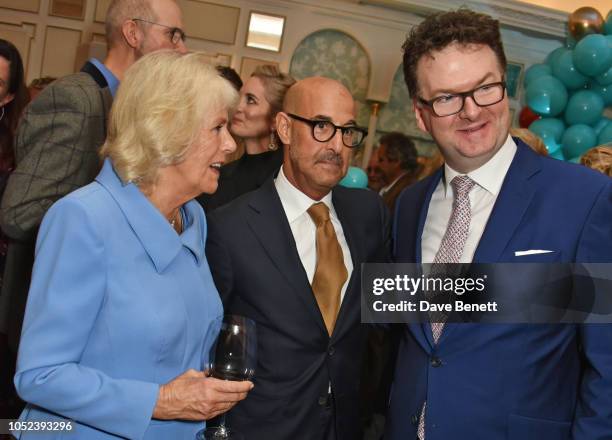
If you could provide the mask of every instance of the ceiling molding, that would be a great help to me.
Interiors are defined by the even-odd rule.
[[[486,13],[496,18],[505,26],[527,32],[562,38],[566,38],[567,13],[515,0],[467,0],[460,2],[449,0],[359,0],[360,4],[404,11],[421,16],[426,16],[436,12],[442,12],[458,8],[463,5],[473,10]]]

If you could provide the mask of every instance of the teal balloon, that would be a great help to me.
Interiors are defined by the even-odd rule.
[[[573,51],[569,50],[559,56],[552,64],[553,75],[557,78],[569,89],[578,89],[584,87],[588,81],[588,77],[579,72],[574,65],[573,56]]]
[[[569,162],[577,164],[580,164],[580,155],[579,157],[575,157],[569,160]]]
[[[592,127],[584,124],[577,124],[569,127],[565,132],[562,139],[563,151],[564,156],[568,158],[580,157],[584,152],[593,147],[597,144],[597,137]]]
[[[595,132],[599,137],[599,135],[604,128],[610,123],[612,123],[612,119],[606,118],[608,117],[603,117],[594,125],[593,126]]]
[[[602,86],[596,83],[592,83],[591,90],[599,95],[602,99],[604,103],[604,106],[612,106],[612,84],[606,86]]]
[[[367,174],[361,168],[350,166],[345,177],[338,183],[344,187],[353,188],[367,188],[368,182]]]
[[[562,161],[565,160],[562,149],[557,149],[556,151],[549,153],[549,156],[555,159],[562,160]]]
[[[545,62],[552,67],[553,63],[555,63],[558,58],[564,53],[568,51],[568,49],[564,47],[559,47],[548,54],[547,58],[546,58]]]
[[[549,155],[551,155],[561,150],[561,144],[556,142],[554,138],[548,138],[543,140]]]
[[[610,10],[607,15],[603,27],[603,33],[608,35],[612,35],[612,10]]]
[[[561,141],[563,134],[565,130],[565,125],[563,121],[557,118],[543,118],[533,122],[528,129],[542,138],[546,142],[546,138],[551,138],[557,143]]]
[[[612,143],[612,123],[608,123],[601,131],[597,139],[597,145],[601,145],[605,144]]]
[[[596,82],[601,85],[612,85],[612,67],[605,72],[601,74],[596,76],[595,79]]]
[[[552,75],[552,70],[549,64],[534,64],[527,69],[525,73],[525,77],[524,81],[525,87],[533,80],[539,77],[547,75]]]
[[[530,83],[526,90],[526,101],[528,105],[534,112],[544,116],[556,116],[563,112],[568,100],[568,93],[563,83],[553,76],[546,75],[535,79]]]
[[[605,72],[612,67],[612,48],[605,36],[598,34],[592,34],[584,37],[578,42],[573,52],[573,62],[577,70],[586,76],[596,76]]]
[[[569,34],[568,35],[566,39],[566,43],[565,46],[570,49],[572,49],[576,47],[577,42],[576,38],[573,35]]]
[[[565,113],[565,120],[568,125],[582,124],[593,125],[597,123],[602,116],[604,106],[604,102],[601,96],[593,90],[581,90],[573,94],[568,101]]]

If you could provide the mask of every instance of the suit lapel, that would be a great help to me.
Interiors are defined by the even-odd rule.
[[[342,197],[342,188],[337,188],[332,193],[332,202],[337,215],[342,227],[345,238],[350,251],[353,268],[341,306],[333,333],[334,338],[338,339],[343,332],[350,328],[349,321],[346,316],[350,311],[354,302],[360,303],[360,296],[361,292],[360,285],[361,284],[360,275],[361,271],[360,264],[366,260],[365,252],[362,246],[358,246],[358,233],[355,229],[356,223],[350,216],[353,208],[345,197]]]
[[[440,167],[432,177],[430,184],[427,188],[427,192],[425,196],[425,200],[420,209],[417,233],[417,238],[415,246],[415,262],[419,264],[422,263],[422,236],[431,199],[436,188],[444,174],[444,167]],[[410,325],[413,334],[422,347],[429,353],[434,346],[435,345],[432,332],[431,325],[429,322],[424,322],[420,324],[415,323]]]
[[[311,289],[311,287],[299,256],[293,236],[279,197],[274,186],[274,181],[271,177],[257,190],[253,192],[253,196],[249,204],[250,210],[247,211],[246,220],[249,226],[272,262],[283,275],[294,292],[323,332],[327,334],[326,327]]]
[[[540,170],[539,156],[519,140],[515,139],[517,146],[517,151],[505,179],[474,256],[473,262],[484,262],[489,263],[498,262],[502,253],[513,236],[533,198],[536,188],[529,182],[529,178]]]
[[[517,151],[505,178],[473,259],[474,262],[491,263],[499,262],[501,254],[507,246],[524,216],[533,198],[536,188],[529,183],[529,178],[540,170],[539,158],[533,151],[516,138]],[[439,341],[440,344],[460,326],[460,324],[450,323],[445,326]]]

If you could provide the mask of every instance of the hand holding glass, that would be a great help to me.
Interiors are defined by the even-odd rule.
[[[221,323],[219,336],[211,351],[209,370],[211,376],[218,379],[239,381],[250,380],[254,375],[257,361],[256,356],[257,342],[255,322],[248,318],[234,315],[226,315]],[[199,432],[196,439],[221,440],[240,438],[240,434],[225,427],[225,414],[221,414],[220,419],[220,425],[216,427],[211,427]]]

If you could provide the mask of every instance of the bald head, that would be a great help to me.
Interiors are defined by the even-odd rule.
[[[355,103],[349,91],[339,82],[328,78],[312,77],[297,82],[289,90],[285,96],[283,111],[278,113],[276,117],[277,132],[284,146],[283,172],[290,183],[313,200],[320,200],[333,189],[345,175],[350,161],[351,149],[345,143],[344,133],[351,133],[351,128],[356,127],[355,114]],[[345,126],[346,130],[338,129]]]
[[[346,87],[339,82],[330,78],[320,77],[309,77],[295,83],[286,93],[283,105],[283,111],[287,113],[300,113],[305,108],[310,108],[317,107],[317,103],[326,98],[337,99],[353,107],[353,114],[355,111],[355,105],[353,97]]]
[[[155,22],[158,18],[153,10],[152,5],[150,0],[112,0],[107,10],[105,22],[105,29],[108,48],[111,48],[120,42],[122,38],[122,26],[125,21],[135,18],[139,18],[150,21]]]

